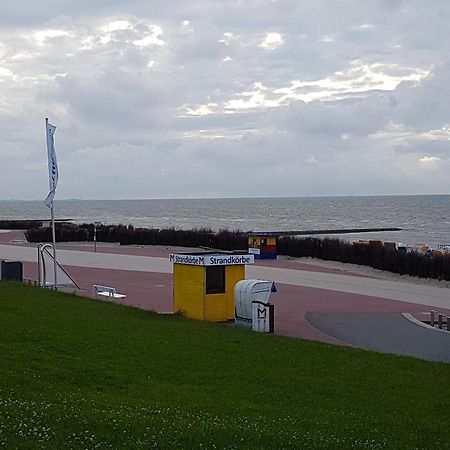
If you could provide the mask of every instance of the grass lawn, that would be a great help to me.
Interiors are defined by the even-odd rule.
[[[228,326],[191,321],[181,317],[163,316],[131,308],[76,297],[12,283],[0,282],[0,448],[88,449],[93,448],[267,449],[320,448],[334,449],[369,448],[450,448],[450,365],[275,336],[254,334]]]

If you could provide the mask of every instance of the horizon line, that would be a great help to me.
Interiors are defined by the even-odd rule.
[[[225,200],[248,199],[289,199],[300,198],[304,199],[311,198],[337,198],[380,197],[407,197],[430,196],[449,196],[450,193],[427,193],[425,194],[353,194],[331,195],[309,195],[287,196],[264,196],[220,197],[165,197],[143,198],[69,198],[55,199],[55,202],[62,201],[138,201],[161,200]],[[0,199],[3,202],[12,202],[16,201],[21,202],[36,202],[40,201],[45,202],[41,199],[25,199],[11,198],[9,199]]]

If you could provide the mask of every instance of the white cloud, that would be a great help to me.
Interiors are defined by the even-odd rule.
[[[149,30],[150,34],[147,35],[141,39],[133,41],[133,44],[139,47],[158,46],[164,45],[164,41],[159,37],[163,35],[163,31],[161,27],[156,25],[152,25]]]
[[[14,61],[24,60],[28,60],[34,57],[33,53],[29,51],[25,51],[23,52],[19,52],[11,56],[11,60]]]
[[[420,162],[428,164],[433,164],[439,161],[441,161],[441,158],[433,156],[423,156],[425,157],[420,158]]]
[[[224,108],[227,112],[231,112],[240,110],[264,107],[276,107],[281,105],[276,99],[270,99],[267,94],[269,89],[263,85],[259,82],[255,82],[253,86],[253,90],[249,91],[245,91],[239,94],[238,98],[230,100],[224,104]]]
[[[326,43],[330,43],[335,41],[335,38],[329,35],[326,35],[321,38],[321,42]]]
[[[234,42],[235,42],[239,41],[240,37],[231,32],[225,32],[219,40],[218,42],[228,46],[229,45]]]
[[[3,77],[5,77],[14,78],[14,74],[10,69],[3,67],[0,66],[0,78]]]
[[[368,23],[364,23],[366,24],[362,24],[354,28],[357,30],[372,31],[376,28],[374,24]]]
[[[32,38],[36,41],[39,46],[41,46],[45,45],[47,41],[53,39],[53,38],[70,36],[71,34],[68,32],[64,30],[54,29],[45,29],[47,30],[42,30],[35,32],[32,36]]]
[[[105,45],[112,41],[112,37],[109,35],[105,35],[100,37],[100,42],[104,45]]]
[[[385,142],[389,142],[396,145],[408,145],[413,142],[428,142],[429,144],[433,142],[443,142],[450,141],[450,129],[448,126],[444,126],[440,129],[435,130],[433,129],[425,131],[416,131],[412,129],[408,129],[402,124],[389,122],[382,130],[380,130],[368,136],[370,139],[379,140],[384,140]],[[421,162],[428,162],[425,160]]]
[[[268,33],[267,33],[263,41],[260,45],[260,47],[270,50],[273,50],[279,47],[283,44],[283,38],[282,38],[281,34],[274,32],[270,32]]]
[[[212,114],[217,106],[217,104],[215,103],[209,103],[205,105],[201,105],[196,108],[189,108],[189,107],[185,109],[185,114],[189,116],[202,116]]]
[[[379,63],[367,64],[361,61],[352,61],[349,68],[335,73],[323,79],[308,81],[294,80],[290,82],[290,86],[279,88],[271,88],[259,82],[253,83],[252,89],[238,93],[234,98],[225,101],[220,108],[216,108],[216,112],[229,112],[258,108],[270,108],[284,106],[296,101],[302,101],[306,103],[319,100],[324,101],[339,100],[380,90],[393,91],[403,81],[411,81],[418,82],[429,75],[430,71],[426,69],[403,67],[397,64],[383,64]]]
[[[368,64],[361,60],[351,61],[350,67],[344,70],[338,71],[331,75],[325,78],[313,81],[304,81],[298,80],[292,81],[290,87],[277,89],[275,93],[285,94],[281,99],[295,99],[307,102],[317,100],[322,100],[341,99],[357,93],[363,93],[375,90],[395,90],[398,85],[403,81],[413,81],[418,82],[425,78],[430,74],[430,70],[425,68],[403,67],[401,65],[393,63],[389,64],[377,63]]]
[[[450,126],[446,125],[439,129],[434,130],[434,129],[422,133],[422,138],[427,139],[435,141],[450,141]]]
[[[101,30],[106,33],[109,33],[117,31],[121,31],[130,29],[134,29],[132,25],[129,21],[125,20],[117,20],[110,22],[105,25],[101,27]]]

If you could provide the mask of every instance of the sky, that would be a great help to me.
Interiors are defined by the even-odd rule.
[[[55,143],[60,175],[55,199],[91,199],[242,197],[416,194],[449,194],[450,162],[450,2],[446,0],[202,0],[95,0],[19,0],[2,4],[0,19],[0,199],[44,199],[48,192],[47,150],[45,140],[45,116],[56,126]]]

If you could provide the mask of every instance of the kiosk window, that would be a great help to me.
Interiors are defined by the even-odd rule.
[[[206,266],[206,294],[225,293],[225,266]]]

